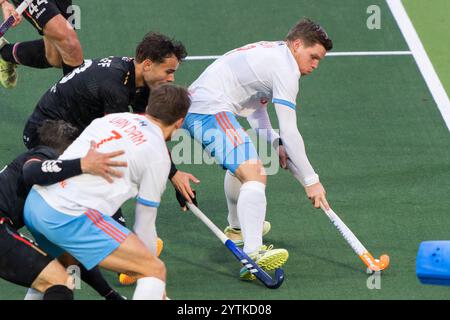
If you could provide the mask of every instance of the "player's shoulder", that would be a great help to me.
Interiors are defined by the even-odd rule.
[[[141,128],[146,138],[146,148],[141,151],[151,156],[150,162],[157,163],[159,162],[163,163],[170,162],[170,158],[165,139],[161,130],[158,126],[151,122],[143,116],[138,116],[140,121],[138,122],[141,124]]]
[[[9,170],[21,171],[24,164],[31,159],[37,159],[45,161],[45,160],[58,158],[56,151],[49,147],[45,146],[38,146],[22,153],[15,158],[8,166]]]
[[[105,74],[105,80],[114,80],[118,78],[113,76],[115,74],[119,75],[119,79],[120,78],[125,75],[129,74],[134,73],[134,61],[132,58],[124,57],[111,56],[109,57],[93,59],[91,63],[94,67],[95,72],[101,74]]]
[[[275,41],[277,42],[272,42],[272,46],[273,50],[271,50],[269,54],[272,58],[273,64],[274,65],[278,67],[289,67],[291,66],[293,61],[293,57],[291,52],[286,43],[281,41]]]
[[[31,149],[25,154],[28,159],[36,157],[40,159],[54,159],[58,158],[58,155],[55,150],[47,146],[42,146],[42,145]]]

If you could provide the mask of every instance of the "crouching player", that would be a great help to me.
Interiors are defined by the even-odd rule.
[[[121,175],[110,166],[125,165],[127,164],[110,160],[124,151],[115,152],[108,154],[101,154],[92,149],[82,158],[61,161],[55,160],[62,152],[75,138],[79,134],[77,129],[63,121],[46,121],[39,130],[41,145],[18,156],[14,161],[4,168],[0,174],[0,277],[6,280],[25,287],[32,288],[27,295],[26,299],[73,299],[73,294],[71,288],[73,281],[61,264],[49,256],[36,244],[20,234],[18,230],[24,226],[23,215],[23,209],[26,197],[33,184],[51,184],[84,172],[102,176],[109,181],[113,181],[111,175]],[[82,278],[108,299],[121,298],[105,281],[97,269],[88,273],[82,272]]]
[[[284,249],[275,249],[262,245],[262,235],[269,231],[269,223],[265,222],[266,206],[266,177],[264,169],[253,144],[237,120],[236,116],[246,117],[253,128],[261,130],[270,142],[275,143],[281,139],[283,146],[277,146],[282,167],[286,168],[288,157],[291,163],[290,167],[295,176],[304,187],[307,195],[313,202],[314,206],[318,208],[321,201],[327,207],[325,191],[307,157],[303,140],[297,128],[296,101],[300,76],[309,74],[316,69],[328,50],[332,49],[332,42],[322,28],[312,21],[306,19],[296,24],[290,31],[284,41],[253,43],[229,52],[211,64],[189,88],[192,96],[192,104],[183,126],[227,170],[224,183],[229,213],[228,218],[229,225],[224,232],[235,241],[244,243],[244,251],[262,267],[269,270],[279,267],[288,260],[288,252]],[[267,103],[273,102],[279,123],[281,137],[272,129],[267,111]],[[245,267],[241,269],[241,279],[255,279]]]
[[[133,299],[163,299],[165,294],[166,269],[164,263],[156,257],[157,234],[155,224],[157,210],[169,173],[171,164],[169,154],[165,143],[182,124],[190,104],[189,96],[186,89],[170,85],[163,85],[153,90],[144,116],[125,112],[113,114],[94,120],[62,155],[61,159],[75,158],[85,153],[91,140],[95,140],[99,151],[126,150],[123,159],[129,165],[121,170],[124,176],[110,184],[95,176],[84,174],[47,187],[34,186],[26,200],[24,216],[25,223],[42,247],[53,256],[58,256],[66,251],[83,264],[88,270],[98,265],[104,268],[138,278]],[[110,218],[125,201],[135,197],[137,201],[136,205],[134,233]]]

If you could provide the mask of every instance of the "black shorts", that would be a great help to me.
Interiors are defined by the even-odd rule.
[[[121,209],[119,207],[119,209],[112,217],[113,219],[124,227],[127,227],[126,222],[126,221],[125,217],[124,217]]]
[[[30,5],[23,15],[27,21],[29,21],[33,26],[38,31],[40,35],[43,35],[43,30],[45,25],[53,18],[59,14],[61,14],[65,19],[69,19],[71,15],[71,10],[68,9],[72,4],[72,0],[34,0]],[[16,7],[23,1],[21,0],[12,0],[12,1]]]
[[[39,275],[53,259],[47,255],[34,243],[19,233],[7,223],[3,222],[0,225],[0,277],[10,282],[29,288]]]

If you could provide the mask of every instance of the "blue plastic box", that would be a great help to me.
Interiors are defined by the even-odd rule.
[[[416,274],[419,280],[422,284],[443,285],[450,286],[450,241],[425,241],[420,244],[416,260]]]

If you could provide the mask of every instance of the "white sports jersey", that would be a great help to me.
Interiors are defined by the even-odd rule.
[[[123,178],[114,178],[114,183],[108,183],[103,177],[84,174],[77,176],[47,187],[33,186],[51,207],[66,214],[77,216],[82,214],[88,209],[95,209],[105,215],[113,216],[124,202],[137,196],[137,201],[147,206],[158,207],[167,182],[170,169],[170,158],[162,131],[159,127],[148,120],[145,116],[128,113],[116,113],[94,120],[62,155],[59,159],[72,159],[84,157],[88,151],[92,140],[96,142],[99,152],[109,152],[124,150],[125,154],[112,160],[117,161],[126,161],[128,165],[126,168],[116,168],[124,173]]]
[[[290,107],[295,109],[297,95],[299,87],[300,72],[296,62],[285,42],[260,42],[247,45],[229,52],[211,64],[189,88],[191,94],[192,102],[189,113],[214,114],[225,111],[229,111],[235,114],[246,117],[255,111],[258,106],[264,105],[270,101]]]

